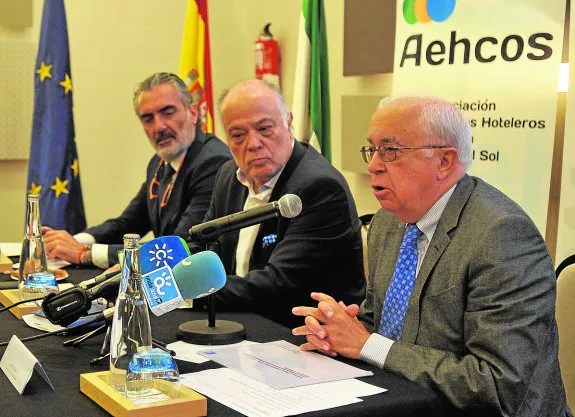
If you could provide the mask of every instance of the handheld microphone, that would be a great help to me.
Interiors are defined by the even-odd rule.
[[[286,194],[277,201],[261,206],[239,212],[213,220],[191,227],[189,231],[190,237],[192,241],[201,242],[209,242],[214,241],[221,235],[228,232],[247,227],[281,216],[287,218],[293,218],[299,215],[302,209],[302,204],[301,200],[297,195],[291,194]]]
[[[173,310],[183,304],[183,298],[192,299],[203,297],[214,293],[223,287],[226,282],[226,274],[224,266],[216,253],[211,251],[203,251],[190,256],[182,260],[172,269],[162,268],[142,276],[142,284],[150,310],[157,316]]]
[[[191,255],[187,244],[180,236],[162,236],[149,241],[144,244],[140,247],[140,264],[142,276],[164,266],[172,268],[182,260]]]
[[[121,273],[117,273],[114,277],[102,282],[94,287],[87,289],[78,286],[59,293],[51,293],[46,296],[42,303],[42,309],[46,317],[52,323],[66,326],[75,321],[90,310],[92,300],[102,297],[108,299],[114,299],[117,295],[119,286],[121,279]]]

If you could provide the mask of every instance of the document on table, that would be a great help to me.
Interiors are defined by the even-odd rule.
[[[22,242],[0,242],[0,252],[9,257],[12,257],[21,256]]]
[[[216,350],[212,349],[200,352],[199,354],[229,368],[234,369],[250,377],[277,389],[289,388],[320,383],[373,375],[373,373],[344,363],[318,353],[301,351],[296,345],[281,340],[272,342],[253,345],[230,347]]]
[[[242,346],[258,343],[256,342],[244,340],[244,341],[233,344],[223,345],[214,345],[210,346],[194,344],[181,341],[174,342],[167,345],[166,348],[172,350],[176,353],[175,359],[181,360],[198,364],[207,362],[211,359],[199,355],[198,352],[206,350],[208,348],[211,350],[236,346]]]
[[[351,379],[287,389],[277,390],[229,368],[219,368],[193,373],[180,375],[181,383],[206,396],[249,417],[281,417],[343,406],[363,401],[356,397],[379,394],[388,390],[380,388],[355,379]]]

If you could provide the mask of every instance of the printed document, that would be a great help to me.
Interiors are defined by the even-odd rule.
[[[213,349],[197,352],[201,355],[229,368],[236,370],[254,379],[277,389],[282,389],[333,381],[373,375],[372,371],[366,371],[315,352],[302,351],[295,345],[281,340],[273,342],[252,345],[223,348],[217,350]]]

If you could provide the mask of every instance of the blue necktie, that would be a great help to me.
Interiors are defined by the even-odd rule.
[[[415,282],[418,257],[417,244],[417,239],[422,234],[415,224],[408,224],[406,229],[393,275],[385,297],[379,330],[379,334],[394,340],[398,340],[402,334],[403,324],[410,296]]]

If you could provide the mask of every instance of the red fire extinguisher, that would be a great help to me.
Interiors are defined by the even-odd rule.
[[[255,43],[255,48],[256,64],[255,75],[257,79],[261,79],[280,88],[280,77],[281,57],[279,44],[273,37],[269,29],[272,23],[267,23],[264,28],[258,39]]]

